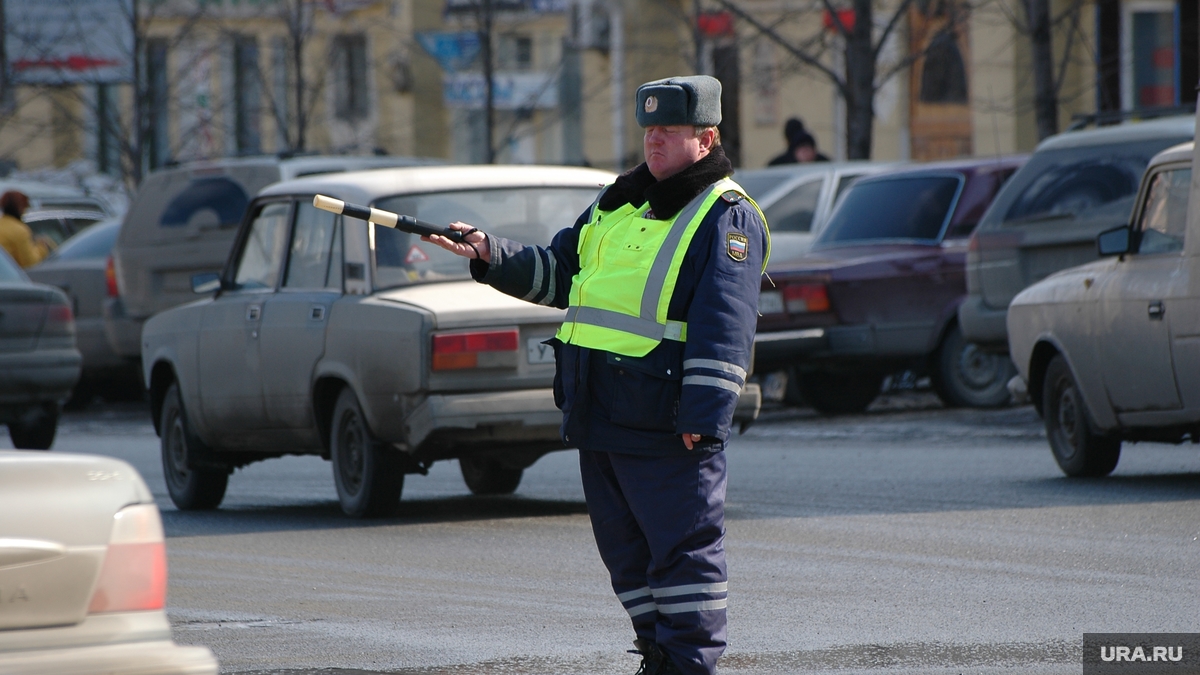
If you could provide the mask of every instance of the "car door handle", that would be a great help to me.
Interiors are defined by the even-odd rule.
[[[255,321],[259,319],[261,315],[261,305],[253,304],[255,305],[247,305],[246,320],[251,321]]]
[[[1165,314],[1165,307],[1161,301],[1150,302],[1148,306],[1148,315],[1151,320],[1161,320]]]
[[[316,321],[322,321],[325,316],[325,307],[322,305],[312,305],[310,308],[310,319]]]

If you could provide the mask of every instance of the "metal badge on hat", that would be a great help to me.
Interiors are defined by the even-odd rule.
[[[652,113],[656,111],[658,104],[657,97],[652,95],[647,97],[644,104],[644,110],[648,113]]]

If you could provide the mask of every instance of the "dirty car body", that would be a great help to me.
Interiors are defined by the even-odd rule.
[[[1008,311],[1007,325],[1012,357],[1045,424],[1051,449],[1062,471],[1069,476],[1102,476],[1116,469],[1123,441],[1195,442],[1200,436],[1200,383],[1194,375],[1200,367],[1200,298],[1196,285],[1200,270],[1200,222],[1188,215],[1188,203],[1196,204],[1193,183],[1194,145],[1188,142],[1160,153],[1151,161],[1139,188],[1130,223],[1099,234],[1095,243],[1102,259],[1055,274],[1017,294]]]
[[[439,225],[460,220],[520,242],[543,243],[588,207],[612,173],[559,167],[430,167],[356,172],[285,181],[264,189],[248,208],[223,275],[196,279],[217,289],[213,297],[160,313],[147,322],[143,335],[143,360],[171,495],[182,508],[212,508],[220,502],[227,474],[236,466],[284,454],[316,454],[331,459],[343,509],[352,516],[378,515],[394,508],[405,473],[424,472],[433,461],[459,458],[467,485],[476,493],[512,493],[524,469],[545,453],[563,447],[559,434],[561,415],[552,402],[553,350],[546,344],[561,323],[562,312],[509,297],[470,279],[466,261],[408,234],[314,209],[315,193],[413,216]]]
[[[761,373],[777,370],[790,370],[788,402],[806,401],[826,413],[855,412],[866,408],[878,393],[884,376],[906,370],[930,374],[941,397],[953,405],[999,405],[1008,399],[1004,384],[1011,368],[1005,361],[979,354],[956,332],[955,312],[965,293],[964,264],[967,238],[1001,186],[1025,159],[1021,157],[939,163],[889,171],[860,179],[845,193],[812,250],[793,264],[774,269],[762,288],[756,350],[756,370]]]

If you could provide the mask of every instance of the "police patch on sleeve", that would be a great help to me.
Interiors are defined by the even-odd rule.
[[[730,257],[737,262],[741,262],[746,260],[748,256],[748,239],[745,235],[731,232],[727,234],[727,252]]]

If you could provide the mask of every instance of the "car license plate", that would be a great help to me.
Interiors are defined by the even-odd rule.
[[[529,364],[539,364],[554,363],[554,350],[551,345],[542,343],[548,338],[539,337],[527,339],[527,359]]]
[[[778,291],[765,291],[760,293],[758,304],[758,312],[761,314],[771,314],[782,313],[784,309],[782,294]]]

